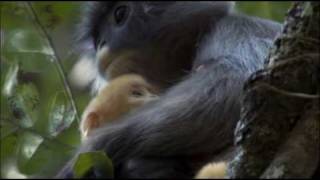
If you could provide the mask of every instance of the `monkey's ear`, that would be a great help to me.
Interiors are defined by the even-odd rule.
[[[95,112],[90,112],[87,116],[85,120],[86,122],[85,121],[86,127],[85,125],[84,134],[83,134],[86,138],[89,135],[92,130],[97,128],[100,127],[99,117],[97,113]]]

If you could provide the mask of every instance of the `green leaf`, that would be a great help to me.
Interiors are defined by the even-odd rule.
[[[73,168],[73,174],[74,172],[76,178],[80,178],[85,176],[85,174],[89,172],[91,170],[97,171],[100,173],[101,177],[108,178],[112,178],[113,176],[113,166],[111,161],[106,155],[103,151],[96,151],[94,152],[88,152],[80,154],[77,159]]]
[[[37,150],[32,157],[28,160],[20,171],[27,175],[40,176],[50,177],[62,166],[63,166],[64,161],[62,160],[67,159],[70,157],[70,149],[57,143],[53,141],[44,141],[38,148]]]
[[[6,45],[3,49],[3,53],[23,53],[24,55],[30,53],[38,53],[46,55],[53,55],[53,51],[52,50],[44,40],[39,34],[38,32],[32,29],[28,30],[29,29],[15,29],[4,33],[6,34],[5,35],[4,42]]]
[[[1,27],[3,35],[1,39],[3,45],[1,48],[2,54],[9,53],[39,53],[49,55],[53,54],[52,50],[49,46],[47,41],[39,32],[37,28],[33,25],[33,21],[30,17],[27,10],[24,5],[24,3],[4,3],[4,7],[1,10]]]
[[[17,136],[13,134],[14,135],[7,136],[3,138],[1,138],[0,155],[1,159],[1,165],[3,165],[7,160],[13,156],[15,156],[17,151],[16,150],[17,145],[18,143]]]
[[[33,133],[25,131],[26,132],[24,132],[20,134],[18,144],[19,142],[18,155],[18,169],[23,173],[25,173],[28,168],[28,163],[38,148],[41,143],[43,142],[43,138],[39,135],[37,135]]]
[[[58,92],[55,96],[52,102],[50,109],[48,126],[50,135],[52,136],[56,136],[59,132],[66,128],[70,126],[71,124],[75,119],[75,112],[72,108],[71,103],[66,100],[68,100],[64,92]]]
[[[72,123],[74,118],[74,113],[72,112],[67,98],[63,99],[65,95],[61,93],[64,89],[55,64],[52,59],[52,50],[30,13],[26,8],[25,3],[17,2],[1,2],[1,15],[1,36],[0,40],[1,46],[0,60],[1,66],[1,117],[14,121],[15,124],[1,122],[1,138],[0,142],[1,152],[1,170],[8,171],[2,167],[8,167],[17,162],[19,171],[27,175],[43,175],[47,176],[54,172],[59,168],[73,155],[76,148],[80,142],[80,135],[78,129],[77,123]],[[80,2],[64,2],[60,3],[48,2],[33,2],[33,6],[40,18],[42,24],[46,27],[56,46],[56,50],[61,57],[64,68],[68,71],[76,57],[73,57],[71,48],[73,27],[75,18],[79,14],[74,10],[79,9]],[[31,72],[35,72],[36,79],[27,79],[31,76],[24,76]],[[54,103],[51,103],[54,96],[58,93],[59,94]],[[13,156],[15,161],[3,160]],[[15,173],[11,173],[10,177],[20,177]],[[13,136],[17,136],[14,141]],[[1,173],[1,177],[6,174]],[[84,98],[79,97],[76,100]]]
[[[32,157],[24,164],[23,169],[20,169],[24,174],[45,177],[52,177],[64,164],[75,152],[76,149],[80,143],[80,138],[76,123],[72,123],[70,127],[62,131],[60,134],[53,138],[46,139],[42,142],[34,153]]]
[[[14,133],[19,130],[19,128],[15,126],[11,123],[6,122],[11,120],[10,118],[2,117],[1,116],[0,125],[0,133],[1,131],[0,135],[1,135],[0,137],[2,141],[5,137],[12,135],[12,133]],[[7,119],[2,119],[5,118]]]
[[[2,94],[7,97],[12,95],[14,90],[17,85],[18,81],[17,82],[17,77],[19,69],[19,65],[17,63],[13,63],[15,64],[10,65],[9,69],[5,77],[3,85]]]
[[[18,142],[16,134],[11,134],[11,135],[1,138],[0,147],[0,152],[1,174],[1,178],[9,178],[7,177],[9,173],[8,170],[13,166],[15,166],[16,162],[15,160],[16,158]]]
[[[66,129],[65,129],[57,135],[55,139],[65,144],[67,144],[72,147],[78,147],[80,143],[80,132],[78,127],[78,123],[75,121],[73,121],[71,125]]]
[[[24,24],[28,24],[28,17],[23,3],[9,2],[1,2],[1,26],[2,24],[1,28],[7,29],[5,28],[14,28],[19,25]]]
[[[39,102],[39,94],[36,88],[32,83],[27,83],[29,84],[24,84],[16,86],[16,91],[13,95],[8,98],[8,102],[11,109],[15,118],[20,120],[20,124],[24,127],[31,127],[33,124],[37,119],[38,112],[36,108],[38,106]]]

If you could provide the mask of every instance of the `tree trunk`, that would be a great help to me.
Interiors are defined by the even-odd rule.
[[[319,148],[320,110],[319,111],[320,62],[319,58],[320,48],[320,2],[296,2],[290,10],[289,9],[282,34],[275,42],[274,46],[268,58],[268,62],[264,70],[255,73],[247,82],[244,89],[245,93],[242,103],[242,108],[241,117],[236,130],[236,138],[235,142],[239,152],[229,166],[228,173],[231,178],[311,178],[315,173],[316,169],[319,169]]]

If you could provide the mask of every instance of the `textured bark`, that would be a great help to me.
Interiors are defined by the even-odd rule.
[[[319,58],[320,48],[320,3],[316,2],[296,2],[288,13],[282,35],[277,39],[271,52],[268,58],[268,62],[265,69],[254,74],[251,77],[247,82],[244,89],[245,93],[242,103],[241,119],[238,124],[236,131],[236,143],[240,151],[230,164],[228,173],[231,178],[258,178],[307,178],[312,176],[319,165],[319,141],[320,117],[319,102],[320,62]]]

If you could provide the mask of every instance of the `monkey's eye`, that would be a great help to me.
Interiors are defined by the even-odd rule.
[[[136,89],[131,91],[131,95],[135,97],[140,97],[144,95],[145,94],[141,91]]]
[[[115,9],[114,14],[114,19],[116,24],[119,25],[123,24],[124,22],[127,18],[129,13],[129,9],[128,6],[122,5],[123,6],[119,6]]]

